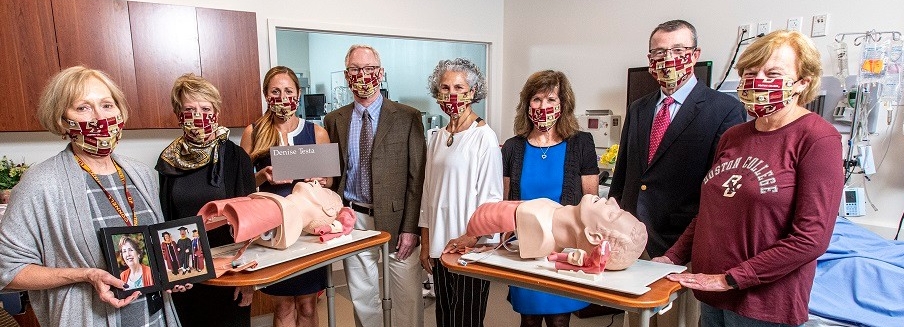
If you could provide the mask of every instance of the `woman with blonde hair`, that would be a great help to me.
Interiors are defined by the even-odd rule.
[[[273,180],[271,160],[269,152],[270,147],[322,143],[329,143],[329,136],[324,128],[309,121],[300,119],[296,114],[298,108],[300,86],[297,76],[289,67],[277,66],[270,69],[266,74],[262,84],[262,92],[267,101],[268,107],[263,116],[245,129],[241,141],[241,146],[250,156],[256,170],[255,179],[260,191],[273,193],[288,197],[297,181],[279,181]],[[263,289],[263,293],[273,296],[276,305],[274,315],[274,326],[318,326],[316,304],[318,292],[325,289],[328,270],[327,266],[273,285]],[[331,185],[331,178],[312,178],[326,188]]]
[[[175,81],[171,93],[171,102],[174,115],[183,133],[162,151],[155,168],[160,174],[160,200],[165,219],[169,221],[196,215],[202,206],[211,201],[243,196],[255,192],[254,173],[250,159],[243,149],[228,139],[229,129],[218,124],[219,119],[225,114],[221,96],[216,87],[202,77],[190,73],[181,76]],[[250,326],[250,305],[254,291],[248,288],[219,287],[199,284],[190,292],[172,296],[181,321],[185,325]],[[208,231],[208,241],[211,247],[234,243],[229,228],[219,228]],[[165,233],[170,243],[164,241],[161,245],[167,250],[176,243]],[[177,255],[165,252],[165,258],[170,258],[171,263],[176,262]],[[175,273],[179,271],[178,264],[171,264],[170,269]]]
[[[36,114],[42,126],[52,133],[69,141],[67,146],[59,153],[29,169],[14,189],[4,217],[0,221],[0,291],[27,291],[40,326],[179,326],[179,321],[168,292],[156,292],[143,295],[137,290],[122,300],[116,297],[113,289],[126,289],[123,280],[107,271],[97,234],[100,228],[149,225],[164,222],[159,203],[157,177],[153,170],[138,161],[115,153],[129,112],[123,93],[109,77],[100,71],[75,65],[55,75],[44,89]],[[175,286],[171,291],[179,292],[191,288],[191,284]]]

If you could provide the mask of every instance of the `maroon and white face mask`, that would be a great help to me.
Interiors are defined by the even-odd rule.
[[[218,116],[214,113],[198,113],[190,111],[183,111],[180,121],[185,138],[189,141],[196,144],[203,144],[209,136],[214,133],[218,126]]]
[[[671,51],[667,51],[667,56],[657,59],[649,58],[649,71],[653,77],[657,80],[661,87],[671,89],[676,87],[688,79],[692,75],[694,67],[691,56],[694,52],[689,52],[680,57],[672,57]]]
[[[762,79],[760,78],[742,78],[739,82],[737,90],[738,96],[748,113],[752,116],[757,118],[768,116],[786,107],[798,93],[793,93],[793,86],[797,81],[787,77]]]
[[[547,132],[553,127],[561,115],[560,104],[553,107],[539,108],[529,108],[529,117],[536,128],[542,132]]]
[[[298,97],[268,97],[267,101],[268,105],[268,110],[272,111],[274,115],[283,120],[286,120],[295,115],[297,111],[298,105]]]
[[[68,135],[72,143],[80,148],[87,153],[99,156],[108,156],[113,150],[121,137],[124,121],[122,115],[117,116],[101,120],[96,120],[84,122],[78,122],[63,118],[64,122],[69,126],[65,135]]]
[[[472,99],[471,92],[464,92],[466,93],[454,94],[447,94],[439,93],[436,99],[443,111],[453,119],[459,117],[466,109],[468,104],[472,103]]]
[[[377,92],[380,84],[379,75],[379,69],[375,69],[371,74],[364,73],[362,69],[357,75],[351,75],[346,71],[345,75],[350,88],[356,97],[363,99],[369,98]]]

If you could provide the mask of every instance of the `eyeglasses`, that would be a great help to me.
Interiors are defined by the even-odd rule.
[[[673,56],[676,57],[684,56],[686,53],[696,51],[697,47],[675,47],[667,49],[660,48],[656,48],[649,50],[649,56],[653,58],[661,58],[665,56],[667,51],[670,51]]]
[[[362,71],[366,74],[371,74],[381,67],[379,66],[366,66],[364,67],[347,67],[346,70],[350,75],[356,75],[360,72]]]

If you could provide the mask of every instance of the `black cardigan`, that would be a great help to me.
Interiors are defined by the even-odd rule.
[[[566,205],[575,205],[579,203],[583,195],[582,189],[581,176],[590,175],[599,175],[595,146],[592,135],[586,132],[579,132],[566,141],[566,150],[565,165],[561,204]],[[509,191],[505,198],[509,200],[520,200],[520,183],[527,138],[520,136],[514,136],[506,141],[502,147],[503,163],[503,176],[510,178]]]

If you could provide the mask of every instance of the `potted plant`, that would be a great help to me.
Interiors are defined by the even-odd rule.
[[[4,155],[0,161],[0,204],[4,204],[8,202],[11,189],[20,181],[21,177],[30,166],[23,163],[15,163]]]

